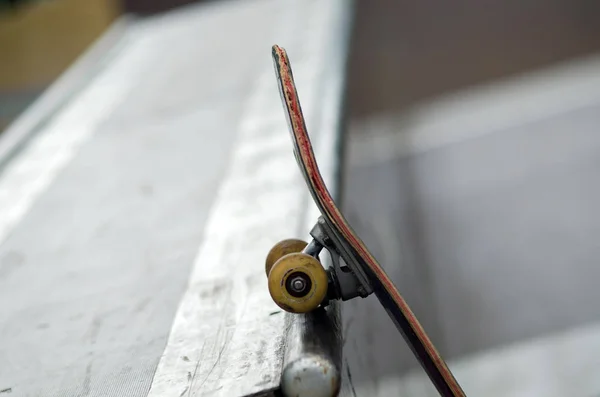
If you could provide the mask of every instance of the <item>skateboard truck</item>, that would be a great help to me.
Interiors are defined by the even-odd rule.
[[[329,282],[327,298],[322,305],[325,306],[328,300],[337,299],[344,301],[349,300],[358,296],[365,298],[374,291],[368,279],[361,266],[352,253],[350,248],[335,234],[321,215],[309,234],[314,238],[303,251],[305,253],[318,259],[319,254],[324,247],[330,254],[332,261],[332,266],[327,270]]]
[[[359,296],[365,298],[373,292],[373,288],[356,254],[346,241],[337,234],[334,228],[321,215],[310,232],[312,239],[308,244],[302,240],[290,239],[280,241],[272,248],[267,257],[265,269],[269,283],[269,290],[274,301],[284,310],[295,313],[301,313],[313,310],[319,306],[327,306],[331,300],[349,300]],[[319,260],[319,255],[324,248],[329,252],[332,265],[326,269]]]

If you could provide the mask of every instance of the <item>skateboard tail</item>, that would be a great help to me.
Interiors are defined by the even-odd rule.
[[[455,397],[464,396],[464,393],[454,378],[452,374],[439,354],[432,354],[422,342],[418,332],[416,332],[411,322],[400,309],[382,285],[375,285],[375,294],[388,314],[390,318],[402,335],[411,350],[427,374],[430,380],[442,397]]]
[[[285,114],[289,129],[288,130],[294,140],[293,132],[295,127],[294,124],[297,123],[301,124],[302,129],[307,130],[301,108],[295,109],[291,108],[290,103],[294,99],[290,97],[286,97],[286,93],[289,92],[289,87],[283,86],[286,84],[281,77],[284,74],[289,73],[289,74],[293,82],[293,75],[287,55],[283,49],[277,45],[273,45],[272,52],[273,62],[278,82],[280,95],[282,102],[286,108]],[[299,120],[294,120],[292,115],[298,113],[303,117]],[[299,155],[298,151],[294,145],[294,153],[297,159]],[[282,65],[286,66],[283,71]]]
[[[321,212],[326,212],[329,210],[322,203],[324,198],[328,198],[329,204],[336,208],[331,196],[324,183],[318,183],[321,175],[315,157],[310,138],[307,131],[305,120],[299,101],[291,67],[286,51],[277,45],[272,45],[272,52],[273,61],[278,83],[280,95],[285,111],[286,118],[288,125],[288,130],[294,143],[293,148],[294,155],[299,165],[308,162],[306,167],[300,167],[305,181],[309,187],[313,186],[315,189],[309,188],[312,197]],[[303,156],[302,153],[308,153],[308,156]],[[298,135],[294,131],[302,131]]]

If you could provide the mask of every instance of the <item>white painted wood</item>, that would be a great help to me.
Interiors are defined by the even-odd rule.
[[[315,208],[296,164],[270,56],[270,45],[278,43],[286,48],[292,61],[305,115],[315,141],[319,143],[322,136],[331,141],[337,130],[312,128],[318,127],[319,107],[324,104],[319,85],[322,70],[328,66],[324,51],[337,27],[332,22],[343,3],[339,1],[304,1],[288,3],[271,17],[274,25],[272,36],[263,40],[265,45],[259,72],[250,89],[252,93],[245,104],[229,169],[224,177],[208,221],[187,290],[182,298],[165,351],[155,374],[149,396],[154,397],[169,395],[212,396],[239,396],[265,392],[279,387],[286,339],[285,315],[272,301],[268,293],[264,267],[265,255],[273,244],[281,239],[293,237],[308,238],[305,216],[309,208],[314,223]],[[329,173],[335,160],[327,152],[332,149],[328,145],[319,152]]]
[[[111,114],[129,90],[138,66],[150,52],[151,48],[142,41],[131,45],[126,53],[121,53],[112,61],[111,65],[98,76],[81,92],[67,104],[57,116],[53,118],[41,129],[24,149],[3,168],[0,177],[0,244],[28,211],[31,206],[67,165],[81,146],[86,143],[95,132],[100,124]],[[9,128],[7,138],[1,142],[6,149],[5,156],[9,156],[10,149],[26,138],[19,131],[24,131],[34,127],[32,120],[39,118],[34,116],[48,111],[46,101],[38,103],[43,109],[34,109],[34,115],[18,120],[14,127]],[[51,92],[48,101],[56,101]]]
[[[29,107],[0,135],[0,164],[7,162],[25,143],[29,138],[38,133],[40,128],[44,129],[43,124],[62,106],[66,105],[70,96],[86,85],[97,67],[111,57],[113,49],[119,46],[125,35],[129,22],[125,16],[117,20],[94,44]]]
[[[287,237],[308,237],[304,221],[311,201],[296,165],[270,57],[271,44],[285,45],[294,61],[297,82],[301,88],[305,113],[310,120],[318,120],[324,94],[318,82],[326,65],[323,43],[331,39],[337,7],[346,7],[342,0],[322,1],[231,0],[191,6],[156,17],[130,22],[106,63],[90,65],[80,91],[69,83],[70,100],[54,97],[16,125],[25,130],[17,146],[6,143],[6,164],[0,175],[0,302],[0,313],[6,321],[0,328],[0,390],[11,390],[11,395],[88,395],[177,396],[266,394],[279,387],[286,339],[285,316],[269,298],[264,270],[265,254],[274,242]],[[41,119],[49,122],[38,130]]]

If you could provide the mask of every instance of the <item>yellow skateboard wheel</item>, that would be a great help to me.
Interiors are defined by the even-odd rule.
[[[267,277],[268,277],[271,269],[276,262],[282,257],[288,254],[293,253],[300,252],[307,246],[307,242],[297,239],[287,239],[281,241],[274,245],[269,252],[266,259],[265,268]]]
[[[300,252],[283,255],[272,267],[268,277],[268,281],[269,291],[274,302],[285,311],[296,313],[304,313],[309,312],[315,309],[322,303],[325,298],[327,293],[328,281],[327,273],[318,260],[311,256]]]

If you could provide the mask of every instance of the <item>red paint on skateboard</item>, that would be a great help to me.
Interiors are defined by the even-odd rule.
[[[305,175],[308,186],[313,192],[316,203],[323,214],[355,251],[366,268],[367,273],[375,276],[370,278],[374,285],[376,294],[392,318],[433,383],[442,396],[457,397],[463,397],[465,394],[408,305],[389,278],[383,269],[369,251],[359,237],[353,231],[338,208],[324,183],[317,164],[305,123],[298,97],[288,57],[284,49],[278,46],[273,46],[273,56],[280,85],[281,94],[284,100],[299,165]]]

